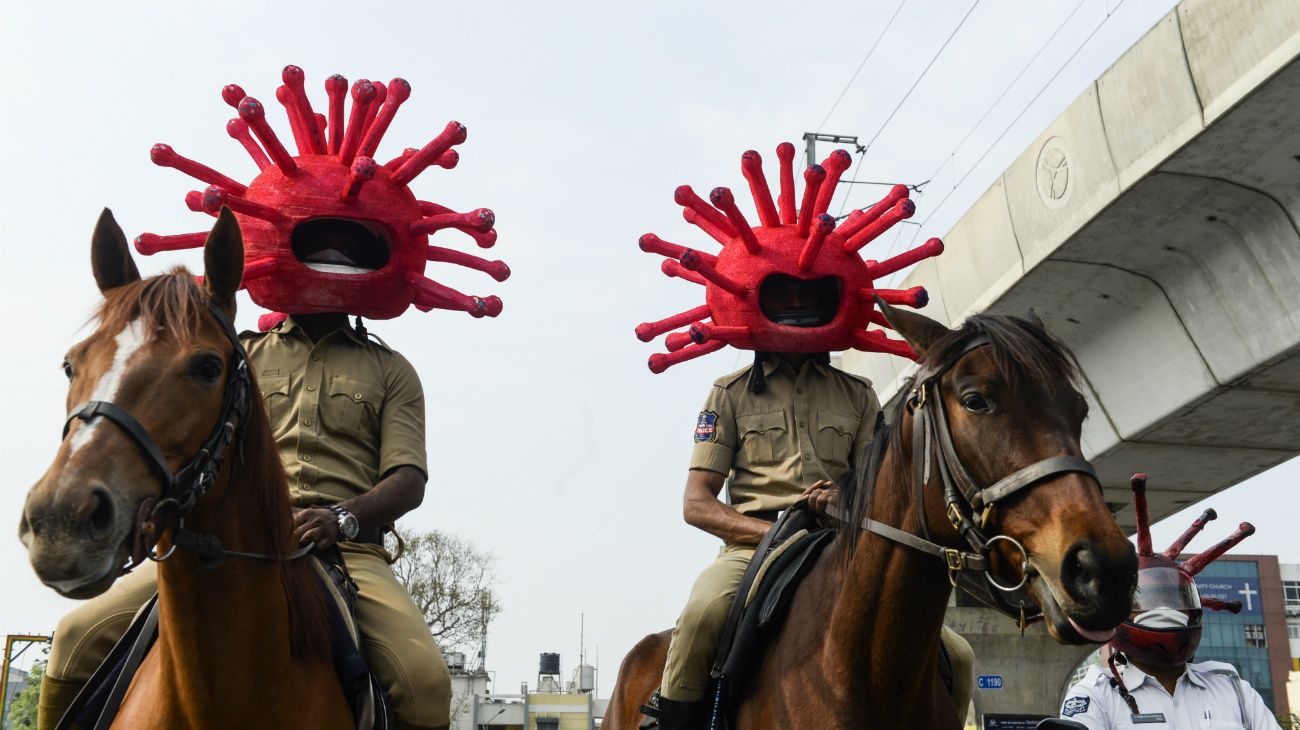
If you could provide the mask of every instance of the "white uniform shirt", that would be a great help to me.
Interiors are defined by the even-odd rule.
[[[1062,704],[1061,717],[1081,723],[1093,730],[1239,730],[1248,727],[1252,730],[1280,730],[1280,726],[1259,695],[1247,682],[1241,679],[1230,664],[1209,661],[1187,664],[1184,674],[1177,680],[1172,697],[1157,680],[1131,664],[1122,668],[1124,682],[1142,714],[1135,716],[1117,688],[1110,685],[1112,675],[1107,667],[1092,667],[1082,681],[1069,690]],[[1243,704],[1249,725],[1243,724],[1242,715]]]

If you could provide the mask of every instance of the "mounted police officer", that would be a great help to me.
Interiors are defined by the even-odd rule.
[[[500,299],[468,297],[422,276],[428,259],[481,269],[504,281],[509,267],[448,249],[428,246],[428,233],[455,226],[489,247],[495,242],[494,217],[486,208],[460,215],[434,203],[418,203],[406,183],[435,161],[456,159],[450,147],[465,140],[464,128],[454,122],[419,154],[401,158],[401,168],[383,168],[371,159],[389,121],[411,90],[406,80],[394,79],[376,122],[345,164],[323,164],[325,154],[343,155],[336,143],[325,149],[323,130],[297,124],[298,119],[316,120],[304,97],[294,96],[290,111],[299,148],[313,162],[299,166],[259,130],[267,154],[250,138],[244,143],[272,183],[245,187],[177,155],[164,145],[154,147],[155,163],[176,167],[213,184],[201,198],[205,210],[229,201],[243,230],[246,257],[244,281],[254,302],[281,313],[264,318],[265,332],[241,335],[262,392],[291,492],[295,535],[301,543],[338,549],[358,592],[355,611],[364,655],[391,700],[395,728],[447,728],[450,721],[450,676],[423,615],[394,574],[383,536],[395,521],[421,505],[428,476],[423,388],[414,367],[401,355],[360,326],[360,316],[383,320],[401,315],[412,302],[423,309],[457,309],[478,317],[500,313]],[[40,728],[51,728],[130,623],[137,610],[156,590],[156,571],[150,563],[115,583],[109,591],[77,608],[59,622],[41,693]],[[233,84],[222,92],[227,101],[260,112],[261,105]],[[382,98],[380,85],[358,80],[354,98]],[[286,84],[302,86],[302,70],[290,65],[283,73]],[[231,136],[249,136],[242,118],[231,121]],[[347,80],[335,75],[326,82],[327,89],[347,89]],[[331,142],[342,142],[343,128],[330,128]],[[167,240],[148,233],[136,242]],[[178,246],[150,244],[149,253]],[[369,122],[353,108],[354,123]],[[257,189],[258,203],[242,198]],[[357,315],[357,327],[349,326],[348,315]]]
[[[695,321],[688,332],[668,335],[668,352],[650,357],[653,373],[729,345],[756,352],[753,365],[714,381],[695,423],[682,513],[687,523],[724,541],[719,554],[698,577],[672,634],[656,704],[661,729],[699,728],[704,721],[711,668],[732,602],[756,548],[781,512],[806,497],[816,514],[824,514],[835,490],[827,488],[847,474],[856,455],[871,441],[880,420],[880,403],[868,380],[833,367],[828,352],[853,348],[910,356],[909,347],[865,326],[874,321],[874,279],[881,274],[859,256],[857,249],[913,211],[906,187],[898,186],[868,211],[856,211],[840,227],[825,213],[839,176],[851,163],[842,149],[807,170],[801,210],[795,211],[792,144],[784,143],[776,150],[781,162],[781,197],[773,203],[756,151],[745,152],[741,163],[763,225],[751,229],[727,188],[714,188],[707,203],[685,185],[674,196],[690,220],[725,247],[717,257],[664,241],[651,233],[641,237],[641,249],[667,257],[663,272],[706,285],[706,306],[636,328],[643,341]],[[959,670],[957,700],[963,716],[969,696],[971,654],[964,642],[947,632]],[[918,306],[925,304],[924,291],[881,291],[894,302]],[[937,240],[911,253],[914,261],[943,250]]]

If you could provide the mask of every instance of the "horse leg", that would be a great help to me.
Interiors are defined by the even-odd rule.
[[[666,661],[671,630],[646,636],[631,649],[621,664],[602,727],[608,730],[637,730],[642,714],[639,708],[648,701],[660,682]]]

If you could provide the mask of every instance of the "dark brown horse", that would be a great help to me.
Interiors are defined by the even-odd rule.
[[[120,228],[106,209],[92,241],[93,271],[103,297],[95,332],[68,351],[64,366],[70,380],[68,429],[51,467],[28,494],[19,531],[39,579],[67,597],[88,599],[109,589],[130,557],[140,558],[163,533],[159,551],[167,553],[182,524],[193,535],[214,536],[226,550],[280,557],[295,553],[287,484],[256,384],[243,379],[242,352],[230,327],[243,267],[242,237],[232,215],[224,209],[206,242],[204,285],[182,269],[141,281]],[[203,568],[197,551],[181,547],[158,566],[159,636],[129,688],[114,728],[356,727],[332,665],[326,604],[311,567],[304,560],[269,560],[229,555],[217,568]],[[73,407],[86,402],[105,404],[95,408]]]
[[[800,586],[783,627],[730,711],[731,727],[746,729],[837,728],[960,728],[958,713],[938,674],[940,630],[953,579],[978,576],[977,591],[989,577],[1008,589],[1025,580],[1007,613],[1024,606],[1030,619],[1041,610],[1048,632],[1061,643],[1103,642],[1127,616],[1136,575],[1135,553],[1108,510],[1098,483],[1078,454],[1086,402],[1075,386],[1078,370],[1072,356],[1033,319],[978,314],[955,331],[919,315],[894,310],[881,303],[888,319],[921,356],[921,375],[892,418],[890,432],[859,458],[856,478],[843,486],[833,509],[841,518],[837,535]],[[648,636],[634,647],[622,664],[605,721],[609,730],[631,730],[662,675],[668,632]],[[905,538],[881,536],[893,527],[953,551],[931,556]],[[970,543],[949,519],[949,502],[955,502],[959,524],[976,530]],[[951,575],[944,558],[981,569]],[[921,511],[914,496],[914,482],[924,481]],[[965,480],[970,488],[945,491],[944,484]],[[913,426],[919,418],[921,439],[930,445],[914,443]],[[949,434],[947,459],[940,434]],[[994,598],[1003,591],[984,588]]]

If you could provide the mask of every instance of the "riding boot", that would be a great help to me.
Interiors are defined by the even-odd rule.
[[[674,701],[661,696],[658,699],[658,718],[660,730],[702,730],[705,725],[707,714],[707,703],[703,700],[684,702]]]
[[[85,684],[85,680],[70,680],[53,678],[48,674],[43,674],[41,683],[38,706],[38,719],[37,726],[38,730],[53,730]]]

